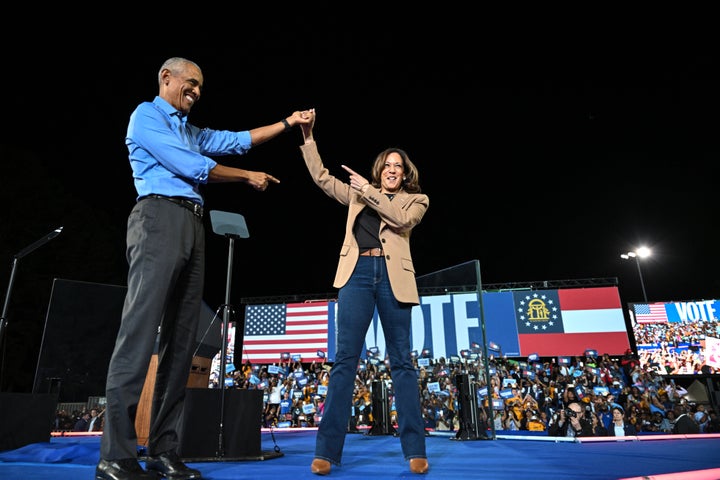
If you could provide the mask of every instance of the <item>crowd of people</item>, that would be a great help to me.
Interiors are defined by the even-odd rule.
[[[52,431],[59,432],[102,432],[104,425],[104,409],[97,405],[93,405],[88,408],[86,404],[81,409],[75,409],[68,412],[64,406],[59,405],[56,414],[52,427]]]
[[[613,358],[606,354],[597,357],[583,356],[573,357],[567,365],[560,365],[553,360],[530,362],[504,358],[490,358],[490,389],[485,381],[485,370],[480,359],[452,362],[443,358],[426,360],[427,365],[417,367],[423,415],[426,430],[457,431],[461,428],[459,412],[462,400],[458,392],[458,375],[462,375],[472,383],[477,396],[474,403],[479,409],[478,415],[487,427],[500,431],[543,431],[551,435],[566,435],[563,428],[577,409],[579,419],[589,424],[593,435],[603,436],[617,434],[612,425],[622,423],[633,427],[632,433],[720,433],[717,413],[712,405],[689,400],[687,390],[647,364],[642,367],[638,356],[629,351],[624,356]],[[322,418],[325,395],[329,379],[329,365],[321,360],[304,367],[301,362],[287,360],[271,367],[248,364],[231,374],[233,388],[260,388],[266,390],[263,427],[298,427],[317,426]],[[391,371],[387,364],[371,357],[361,363],[356,374],[349,430],[374,424],[372,390],[382,381],[387,388],[391,422],[396,423],[397,415],[394,407]],[[676,426],[679,417],[690,417],[698,427],[691,425]],[[490,391],[491,402],[485,391]]]
[[[425,428],[429,431],[458,431],[462,428],[460,408],[477,405],[479,417],[486,428],[500,433],[518,431],[545,432],[552,436],[567,436],[568,424],[581,425],[580,435],[617,436],[616,425],[622,425],[628,435],[651,433],[720,433],[720,421],[712,405],[688,400],[688,391],[647,364],[641,367],[640,357],[629,352],[622,357],[612,358],[606,354],[598,358],[575,356],[568,365],[560,365],[552,360],[535,363],[504,358],[490,358],[492,403],[485,394],[484,369],[481,360],[448,361],[444,358],[425,360],[428,365],[420,366],[416,360]],[[287,358],[273,365],[260,365],[247,362],[226,375],[228,388],[261,389],[264,393],[262,427],[267,428],[317,427],[322,419],[331,365],[322,359],[308,364]],[[356,375],[348,432],[359,432],[371,427],[378,421],[372,409],[377,407],[377,399],[373,397],[373,389],[385,384],[391,425],[397,426],[397,413],[394,406],[391,370],[386,363],[371,356],[361,362]],[[90,409],[69,413],[59,411],[54,430],[75,431],[85,415],[95,419],[100,408],[93,405]],[[470,380],[477,394],[475,402],[463,404],[458,389],[458,375]],[[220,388],[215,376],[210,388]]]

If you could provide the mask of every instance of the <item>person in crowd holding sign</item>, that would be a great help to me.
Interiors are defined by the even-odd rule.
[[[311,109],[312,121],[302,126],[304,142],[300,149],[313,180],[326,194],[348,208],[346,227],[334,284],[339,289],[337,321],[337,351],[331,373],[324,413],[316,438],[315,457],[311,465],[311,472],[321,475],[330,473],[331,465],[340,465],[352,401],[353,388],[365,336],[377,308],[385,337],[392,376],[398,419],[398,431],[403,455],[413,473],[427,473],[428,467],[425,444],[425,432],[420,400],[417,372],[410,354],[410,328],[413,306],[420,304],[410,248],[410,238],[413,228],[420,223],[429,206],[429,197],[421,193],[418,170],[404,150],[390,147],[379,153],[372,164],[370,180],[346,166],[342,166],[348,176],[348,182],[332,176],[322,162],[313,134],[315,111]]]
[[[270,427],[277,424],[280,405],[282,400],[283,388],[282,384],[277,376],[274,376],[269,378],[268,391],[268,399],[266,404],[265,419],[265,426]]]

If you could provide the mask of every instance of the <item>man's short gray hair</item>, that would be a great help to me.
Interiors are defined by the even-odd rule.
[[[161,84],[162,82],[162,71],[166,69],[170,70],[174,74],[178,72],[187,65],[191,65],[195,67],[199,70],[201,70],[199,66],[194,62],[185,58],[181,57],[171,57],[164,62],[160,68],[158,75],[158,83]]]

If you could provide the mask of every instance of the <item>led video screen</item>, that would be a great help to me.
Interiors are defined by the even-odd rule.
[[[720,300],[697,300],[693,301],[638,303],[629,303],[633,335],[641,367],[648,367],[657,371],[661,374],[674,375],[697,375],[720,374],[720,325],[718,319],[720,311]]]

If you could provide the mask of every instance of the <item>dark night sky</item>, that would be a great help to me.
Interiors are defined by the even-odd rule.
[[[643,300],[636,264],[620,259],[620,254],[646,243],[655,253],[641,265],[649,301],[719,298],[715,162],[718,157],[719,59],[713,34],[679,37],[661,30],[611,40],[576,29],[571,36],[527,37],[521,42],[510,30],[496,36],[459,28],[435,37],[379,23],[369,30],[348,28],[340,22],[327,21],[300,39],[283,22],[255,32],[244,29],[232,43],[153,41],[143,48],[107,45],[110,35],[97,26],[77,39],[56,39],[40,47],[13,50],[5,60],[4,133],[0,149],[3,158],[2,219],[0,289],[6,292],[13,255],[62,224],[64,233],[20,261],[10,304],[5,357],[26,354],[24,367],[33,370],[53,278],[123,285],[127,278],[124,251],[125,220],[135,198],[124,140],[128,117],[139,102],[152,99],[157,93],[156,72],[167,56],[185,56],[199,63],[206,77],[203,97],[190,114],[190,121],[199,126],[238,131],[277,121],[297,109],[317,108],[316,138],[325,163],[335,175],[342,176],[341,163],[367,174],[377,152],[391,145],[406,149],[420,169],[422,190],[431,197],[430,208],[411,239],[418,276],[478,258],[484,284],[569,279],[617,278],[623,303]],[[205,185],[206,208],[243,214],[251,236],[236,242],[231,302],[237,304],[241,298],[330,292],[345,221],[345,209],[324,195],[310,180],[298,148],[302,138],[298,130],[257,147],[244,157],[219,159],[224,163],[272,173],[283,182],[260,193],[242,184]],[[215,309],[224,301],[228,240],[213,234],[207,218],[208,240],[206,302]],[[2,385],[7,389],[23,389],[24,381],[6,377]]]

